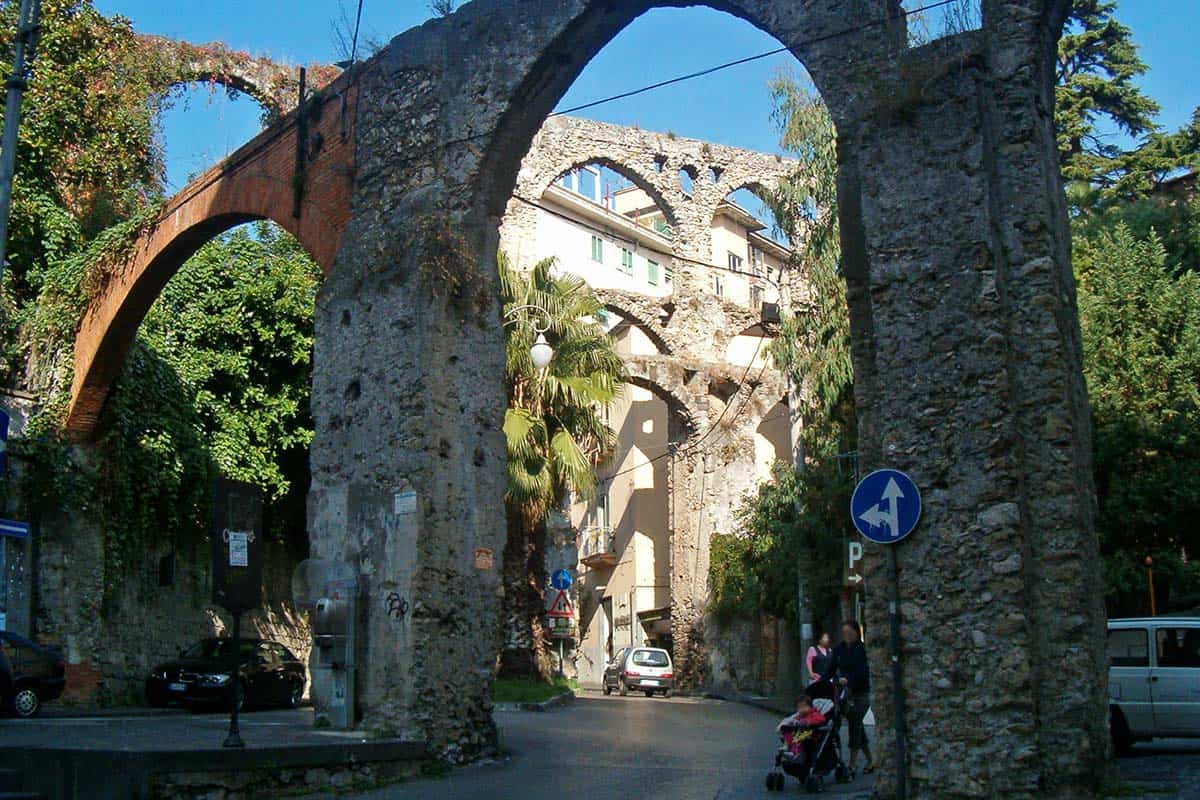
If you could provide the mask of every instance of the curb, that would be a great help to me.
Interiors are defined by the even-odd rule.
[[[494,711],[511,711],[546,712],[572,703],[576,698],[576,691],[568,691],[541,702],[507,702],[494,704]]]

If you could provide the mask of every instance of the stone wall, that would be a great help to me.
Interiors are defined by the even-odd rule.
[[[724,0],[719,6],[763,27],[801,58],[829,106],[838,130],[842,253],[849,289],[863,465],[908,469],[926,493],[922,528],[897,548],[903,613],[902,687],[915,709],[906,761],[898,763],[895,738],[882,734],[880,793],[891,794],[904,774],[916,796],[1094,797],[1105,757],[1103,628],[1089,458],[1089,435],[1066,219],[1053,132],[1053,48],[1069,7],[1067,0],[984,0],[984,29],[913,50],[895,0]],[[363,702],[367,726],[399,729],[454,761],[495,746],[489,694],[501,590],[495,569],[480,569],[479,550],[500,552],[503,542],[503,335],[498,321],[495,262],[499,224],[530,140],[586,62],[623,27],[656,3],[645,0],[476,1],[400,36],[356,74],[360,86],[353,216],[318,304],[313,406],[316,423],[310,516],[314,553],[354,562],[366,580],[370,611]],[[880,732],[891,731],[893,677],[885,648],[872,649]],[[695,583],[706,571],[702,524],[693,546],[674,552],[672,582]],[[389,622],[378,603],[396,590],[412,598],[414,612],[402,623]],[[704,487],[718,464],[690,455],[676,479]],[[884,553],[875,547],[867,555],[867,585],[887,587]],[[887,592],[872,592],[866,600],[871,627],[887,627]],[[689,623],[675,637],[686,653],[703,644],[703,632]],[[395,499],[413,491],[415,507]]]
[[[203,638],[230,631],[231,617],[211,603],[210,555],[207,542],[180,542],[176,548],[171,585],[160,586],[160,558],[171,553],[171,546],[163,543],[146,553],[145,558],[112,583],[120,588],[106,594],[102,532],[79,513],[64,513],[43,519],[38,526],[35,614],[39,642],[62,646],[67,661],[67,683],[64,701],[89,705],[143,704],[143,681],[155,663],[175,657],[180,650]],[[305,556],[281,544],[268,544],[264,556],[264,606],[243,618],[242,635],[273,639],[286,645],[302,662],[307,662],[311,639],[307,620],[290,604],[292,568]]]

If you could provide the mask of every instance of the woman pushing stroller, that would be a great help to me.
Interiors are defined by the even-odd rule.
[[[867,775],[875,770],[874,762],[863,721],[870,707],[870,676],[866,650],[861,638],[861,632],[857,622],[848,619],[842,626],[843,641],[834,648],[828,675],[848,690],[849,696],[845,713],[849,730],[849,767],[852,780],[855,773],[858,751],[862,751],[868,763],[862,772]]]

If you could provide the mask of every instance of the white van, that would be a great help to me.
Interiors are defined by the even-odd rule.
[[[1158,618],[1117,619],[1108,621],[1109,684],[1111,729],[1114,746],[1118,752],[1127,752],[1133,742],[1158,737],[1200,737],[1200,618]]]

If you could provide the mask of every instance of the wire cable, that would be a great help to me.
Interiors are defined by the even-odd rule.
[[[356,63],[356,55],[364,0],[358,0],[356,18],[352,41],[352,45],[350,57],[351,64]]]

